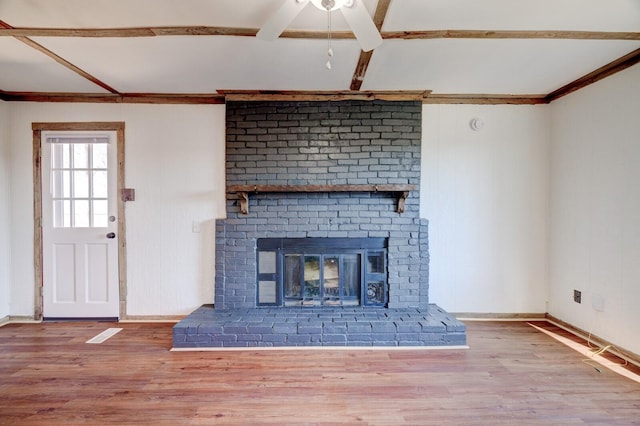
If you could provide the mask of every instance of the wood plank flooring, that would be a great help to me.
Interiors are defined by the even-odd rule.
[[[602,367],[601,372],[582,362],[583,356],[523,322],[467,322],[469,349],[443,350],[299,350],[211,352],[170,352],[172,324],[89,323],[10,324],[0,328],[0,425],[139,424],[161,425],[202,424],[283,424],[538,425],[594,424],[599,425],[623,425],[640,424],[640,384]],[[85,344],[87,340],[114,325],[124,329],[102,344]],[[542,321],[535,324],[558,330]]]

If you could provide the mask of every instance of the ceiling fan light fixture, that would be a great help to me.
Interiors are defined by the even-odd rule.
[[[256,34],[257,39],[275,41],[303,9],[310,3],[323,12],[327,12],[329,48],[331,48],[331,11],[339,9],[342,15],[354,34],[363,51],[368,52],[381,45],[383,41],[379,31],[367,9],[361,0],[284,0],[280,7],[265,23]]]
[[[353,0],[310,0],[313,5],[317,8],[323,11],[333,11],[339,9],[343,7],[351,7],[353,4]]]

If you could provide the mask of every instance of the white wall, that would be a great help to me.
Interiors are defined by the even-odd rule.
[[[484,313],[545,313],[548,294],[547,238],[549,137],[549,106],[424,105],[423,110],[423,135],[421,201],[421,216],[429,220],[430,268],[430,301],[451,312]],[[474,116],[484,120],[484,129],[473,132],[468,124]]]
[[[550,294],[549,314],[640,354],[640,306],[640,198],[640,66],[636,65],[552,103],[551,197]],[[573,289],[582,290],[582,304],[573,303]],[[603,302],[603,312],[594,308],[594,301],[598,306],[598,298]]]
[[[33,264],[33,237],[32,122],[125,121],[125,186],[136,189],[136,201],[126,203],[127,247],[127,315],[180,315],[189,313],[202,304],[213,303],[214,246],[214,219],[225,215],[224,206],[224,105],[159,105],[10,103],[11,124],[9,134],[12,154],[11,199],[13,274],[11,315],[33,315],[34,293]],[[201,233],[192,232],[194,223],[200,226]]]
[[[10,159],[8,133],[8,104],[0,100],[0,320],[9,315],[10,287],[11,276],[10,237],[10,222],[9,217],[10,195],[9,191]]]
[[[640,66],[636,66],[545,106],[424,105],[421,201],[421,216],[430,220],[430,300],[453,312],[498,313],[548,313],[640,354],[637,326],[640,322],[640,311],[635,305],[640,298],[640,185],[640,132],[636,122],[640,114]],[[214,254],[213,219],[224,215],[224,106],[135,105],[0,103],[0,315],[33,315],[33,253],[31,123],[55,121],[124,121],[126,125],[126,185],[136,189],[137,200],[126,205],[128,256],[128,315],[181,315],[213,300]],[[479,133],[469,129],[470,118],[481,117],[486,125]],[[603,296],[604,313],[592,309],[593,295]],[[571,301],[574,287],[583,291],[583,304]],[[201,233],[192,233],[193,221],[201,225]]]

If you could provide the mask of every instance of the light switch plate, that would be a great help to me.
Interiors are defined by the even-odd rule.
[[[126,188],[122,189],[122,200],[126,202],[127,201],[135,201],[135,189],[131,188]]]

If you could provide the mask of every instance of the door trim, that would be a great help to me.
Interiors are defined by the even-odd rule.
[[[118,270],[119,292],[119,320],[127,319],[126,312],[127,281],[126,266],[126,236],[125,203],[121,195],[124,188],[125,176],[125,141],[124,134],[125,122],[41,122],[32,124],[33,140],[33,186],[34,208],[34,272],[35,276],[34,301],[34,320],[43,320],[43,275],[42,184],[42,143],[41,139],[43,131],[116,131],[117,157],[117,207],[118,229]]]

